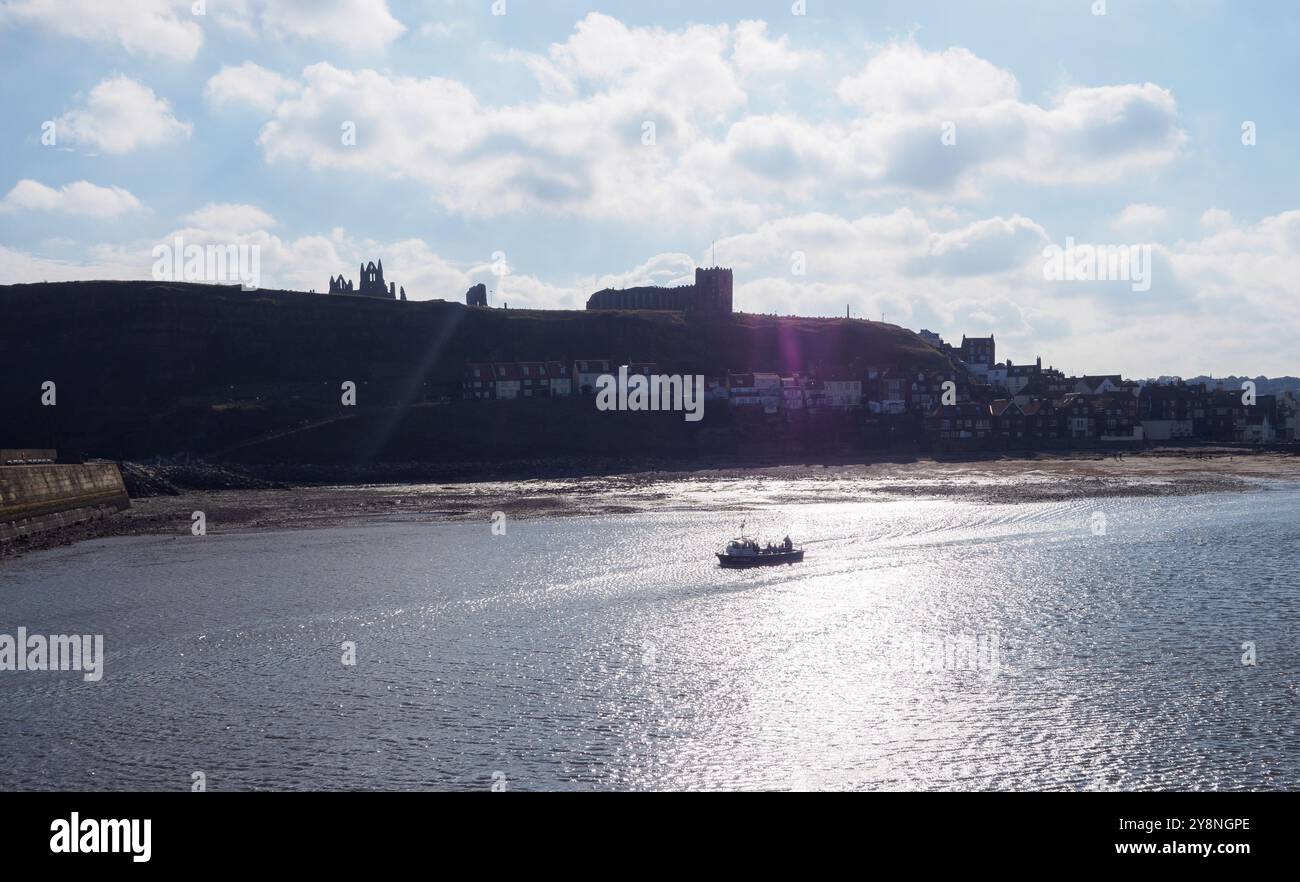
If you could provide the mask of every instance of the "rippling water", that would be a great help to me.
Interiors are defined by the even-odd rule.
[[[0,788],[188,789],[193,771],[204,771],[209,789],[455,788],[460,789],[724,788],[857,789],[1247,789],[1300,787],[1297,686],[1300,682],[1300,488],[1283,486],[1248,494],[999,506],[944,500],[774,504],[746,514],[749,533],[810,539],[804,565],[759,571],[720,571],[710,551],[736,527],[737,516],[678,510],[623,516],[509,520],[506,536],[492,536],[488,523],[396,523],[305,531],[101,540],[28,556],[0,567],[0,633],[99,633],[106,637],[105,677],[93,684],[72,673],[0,673]],[[984,651],[975,657],[932,652],[972,642]],[[746,497],[743,483],[727,482],[717,498]],[[342,665],[342,642],[356,642],[357,665]],[[666,492],[707,495],[711,488],[696,483]],[[1256,666],[1241,663],[1246,641],[1255,643]]]

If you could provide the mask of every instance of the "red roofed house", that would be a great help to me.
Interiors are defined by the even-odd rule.
[[[545,366],[550,397],[566,397],[572,395],[572,377],[561,362],[548,362]]]
[[[463,385],[462,397],[467,400],[495,398],[495,379],[491,363],[469,363],[466,367]]]
[[[520,362],[515,365],[521,375],[520,395],[525,398],[544,397],[549,396],[549,380],[544,362]]]
[[[496,384],[496,399],[501,400],[513,400],[522,396],[523,382],[524,376],[518,364],[501,362],[492,364],[493,373]]]

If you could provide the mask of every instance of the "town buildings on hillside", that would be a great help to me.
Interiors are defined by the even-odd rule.
[[[868,433],[895,441],[913,441],[938,449],[1020,449],[1090,447],[1134,447],[1147,444],[1196,442],[1269,443],[1300,440],[1300,398],[1292,393],[1254,396],[1249,389],[1210,388],[1206,383],[1186,384],[1173,378],[1162,382],[1136,382],[1115,374],[1068,376],[1037,359],[1031,364],[998,363],[993,337],[964,337],[960,348],[947,345],[936,333],[922,330],[921,337],[947,355],[954,366],[949,370],[910,371],[888,366],[868,366],[852,372],[817,373],[745,371],[705,377],[705,402],[726,405],[735,418],[769,424],[802,423],[827,417],[858,424]],[[461,396],[467,399],[509,400],[593,395],[601,374],[615,374],[625,364],[630,373],[654,374],[656,364],[605,359],[580,359],[570,362],[555,361],[471,363],[466,366]]]

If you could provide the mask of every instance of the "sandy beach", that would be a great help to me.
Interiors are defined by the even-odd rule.
[[[1300,480],[1300,459],[1285,454],[1216,450],[1158,450],[1120,458],[1099,454],[993,458],[969,461],[919,460],[826,464],[799,464],[617,472],[595,476],[568,476],[470,482],[297,486],[274,489],[197,490],[134,500],[130,510],[99,520],[9,544],[0,551],[2,557],[111,535],[190,535],[192,512],[204,511],[208,531],[309,529],[355,522],[394,519],[434,522],[485,519],[500,510],[512,518],[583,516],[680,509],[743,510],[807,502],[880,501],[901,498],[963,498],[977,505],[1255,491],[1271,482]]]

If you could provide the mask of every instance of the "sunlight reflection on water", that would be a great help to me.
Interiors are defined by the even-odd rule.
[[[0,570],[5,632],[104,633],[108,652],[105,680],[94,685],[63,674],[0,674],[3,788],[188,788],[190,771],[205,770],[211,788],[487,788],[500,770],[512,789],[575,788],[991,789],[1296,788],[1300,783],[1296,733],[1298,609],[1294,587],[1300,490],[1286,488],[1266,493],[986,506],[948,500],[817,502],[762,507],[741,516],[697,511],[513,521],[499,538],[483,523],[393,523],[295,532],[212,535],[191,541],[154,537],[104,540],[24,557]],[[751,534],[806,541],[805,564],[754,571],[721,571],[711,553],[744,519]],[[966,640],[992,640],[995,667],[924,655],[916,647],[962,645]],[[689,482],[645,491],[754,501],[745,482]],[[357,666],[339,662],[344,640],[357,642]],[[1240,664],[1245,640],[1258,646],[1258,666]],[[1095,535],[1090,517],[1104,511],[1107,532]]]

